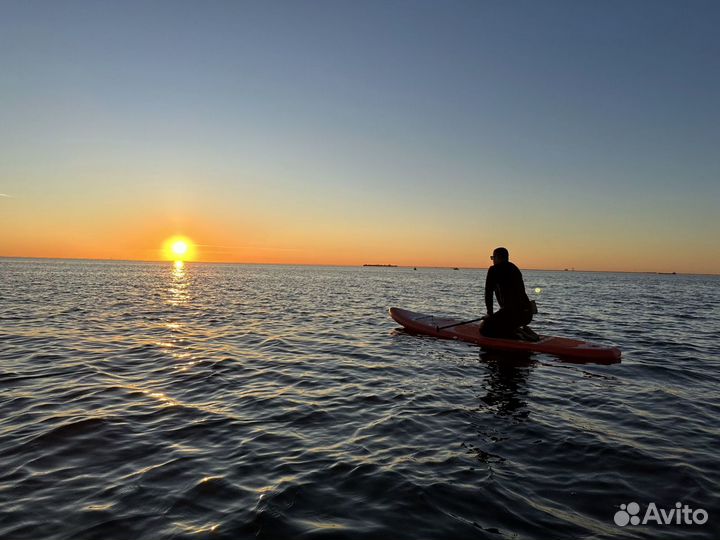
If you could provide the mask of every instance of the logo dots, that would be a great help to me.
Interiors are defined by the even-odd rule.
[[[629,524],[634,525],[640,524],[640,519],[637,515],[640,511],[640,507],[638,503],[632,502],[628,504],[620,504],[620,510],[614,514],[614,520],[617,525],[623,527]]]

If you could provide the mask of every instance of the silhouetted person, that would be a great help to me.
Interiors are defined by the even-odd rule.
[[[488,315],[484,319],[480,327],[480,333],[486,337],[507,338],[517,338],[517,330],[530,323],[532,319],[534,308],[526,293],[522,275],[518,267],[509,261],[509,251],[502,246],[494,250],[492,258],[494,264],[488,269],[485,288],[485,301]],[[497,298],[500,309],[494,313],[493,295]],[[525,339],[535,340],[534,332],[528,336],[524,335],[520,336]]]

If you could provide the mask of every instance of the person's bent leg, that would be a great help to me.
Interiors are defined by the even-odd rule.
[[[513,313],[505,309],[501,309],[486,319],[480,331],[483,336],[488,337],[508,339],[514,337],[514,332],[519,326],[517,318]]]

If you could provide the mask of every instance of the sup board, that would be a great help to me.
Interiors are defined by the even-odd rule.
[[[514,352],[522,351],[544,353],[575,360],[608,364],[620,362],[621,352],[618,348],[606,346],[568,338],[549,336],[539,336],[539,340],[535,342],[510,339],[489,338],[481,335],[479,331],[479,322],[442,328],[444,326],[460,323],[461,319],[430,315],[392,307],[389,311],[390,316],[408,331],[414,333],[427,335],[439,338],[459,340],[475,344],[487,349]]]

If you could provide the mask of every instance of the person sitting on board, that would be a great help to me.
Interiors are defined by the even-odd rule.
[[[518,267],[509,261],[509,251],[503,247],[497,247],[492,254],[493,265],[488,269],[485,287],[485,300],[487,313],[480,325],[480,334],[487,337],[510,339],[522,339],[536,342],[539,338],[533,331],[524,327],[530,323],[536,310],[526,293],[522,275]],[[500,309],[494,313],[494,305],[493,296],[497,297]]]

